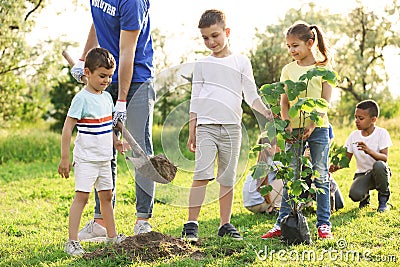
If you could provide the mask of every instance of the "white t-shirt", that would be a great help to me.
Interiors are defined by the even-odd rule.
[[[364,142],[368,147],[374,151],[378,152],[393,145],[389,134],[387,130],[381,127],[375,126],[375,128],[371,135],[367,136],[362,136],[361,130],[356,130],[351,133],[348,138],[345,144],[347,148],[347,152],[352,153],[356,159],[356,166],[357,168],[356,173],[364,173],[372,169],[372,167],[376,160],[362,151],[357,149],[357,142]]]
[[[240,124],[243,112],[241,106],[243,95],[247,104],[251,107],[256,99],[260,97],[257,92],[257,87],[255,83],[251,64],[248,58],[240,54],[232,54],[226,57],[218,58],[213,56],[209,56],[202,59],[195,63],[193,75],[190,111],[197,114],[197,125],[202,124]]]
[[[249,207],[257,205],[262,203],[266,200],[265,199],[257,189],[263,181],[263,179],[254,179],[251,175],[251,173],[248,173],[242,189],[243,203],[244,207]],[[268,184],[271,184],[276,178],[276,172],[274,171],[269,171],[267,177],[268,175]],[[282,163],[278,161],[274,161],[271,166],[282,165]]]
[[[100,94],[95,94],[91,93],[85,89],[83,89],[75,95],[71,103],[67,116],[74,118],[78,120],[76,125],[78,130],[77,136],[75,141],[74,156],[87,161],[104,161],[111,160],[113,156],[113,144],[112,113],[114,109],[111,95],[108,92],[104,91]]]

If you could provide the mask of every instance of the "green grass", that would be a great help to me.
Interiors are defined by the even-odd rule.
[[[199,234],[202,241],[198,248],[207,256],[203,259],[194,260],[183,257],[177,257],[170,259],[158,259],[152,262],[128,261],[121,254],[114,260],[103,258],[89,261],[68,256],[63,251],[63,246],[68,234],[68,210],[74,195],[74,179],[61,179],[57,173],[60,135],[49,132],[45,126],[0,132],[0,147],[2,164],[0,164],[0,266],[250,266],[397,266],[400,259],[400,238],[399,205],[400,183],[398,177],[400,170],[400,144],[398,123],[390,122],[389,128],[394,145],[390,150],[389,163],[393,173],[391,184],[392,195],[390,201],[394,208],[389,212],[382,214],[375,212],[377,205],[377,193],[373,190],[370,207],[362,210],[357,209],[359,203],[353,203],[347,196],[355,168],[354,162],[346,169],[338,171],[334,176],[345,198],[345,208],[332,214],[332,221],[335,240],[318,240],[315,227],[316,219],[315,214],[306,214],[313,241],[312,245],[287,246],[276,240],[263,240],[258,238],[272,227],[276,217],[250,213],[242,205],[241,187],[245,179],[240,179],[237,184],[233,209],[232,223],[239,228],[244,237],[244,241],[236,242],[216,237],[219,221],[218,202],[214,201],[204,206],[201,212]],[[132,177],[122,157],[119,157],[118,195],[115,216],[119,232],[133,236],[135,191]],[[157,186],[156,201],[151,222],[155,231],[178,237],[187,218],[187,208],[162,203],[168,202],[167,196],[173,194],[163,194],[163,187]],[[335,128],[335,143],[342,144],[352,128],[339,129]],[[91,196],[81,221],[82,225],[92,218],[94,200]],[[102,247],[102,244],[82,243],[84,248],[89,251]],[[180,172],[177,180],[192,181],[189,174]],[[246,167],[254,165],[254,156]]]

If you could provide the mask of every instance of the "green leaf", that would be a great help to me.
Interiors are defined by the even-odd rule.
[[[291,191],[294,196],[300,196],[303,191],[302,182],[300,180],[296,180],[292,182],[290,186]]]
[[[316,98],[315,101],[316,107],[317,105],[319,109],[323,110],[327,110],[329,107],[329,103],[323,98]]]
[[[255,179],[259,179],[264,178],[267,174],[267,164],[265,162],[261,161],[255,165],[250,168],[251,174],[254,180]]]
[[[288,112],[290,117],[293,118],[297,117],[298,115],[299,117],[299,108],[295,105],[294,105],[290,107],[289,112]]]
[[[301,110],[305,112],[309,113],[313,111],[316,105],[315,104],[313,100],[314,99],[308,98],[307,98],[301,106]]]
[[[281,107],[279,106],[274,106],[270,108],[273,113],[277,115],[278,114],[281,112]]]
[[[267,195],[269,193],[273,190],[273,187],[270,185],[264,185],[260,187],[260,194],[263,196]]]

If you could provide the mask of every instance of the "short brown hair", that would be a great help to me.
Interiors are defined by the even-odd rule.
[[[220,24],[223,29],[225,29],[226,25],[226,17],[224,13],[222,11],[214,9],[209,9],[211,10],[206,10],[202,15],[199,21],[198,28],[207,28],[215,24]]]
[[[104,67],[104,68],[109,69],[115,68],[116,64],[115,60],[113,56],[107,49],[98,47],[90,50],[87,54],[85,60],[85,68],[89,68],[90,72],[94,72],[97,68]]]

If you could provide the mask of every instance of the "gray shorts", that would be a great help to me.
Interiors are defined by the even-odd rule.
[[[197,126],[196,137],[195,168],[193,180],[213,180],[215,177],[214,173],[215,161],[217,158],[217,182],[224,186],[234,186],[236,179],[236,174],[240,152],[242,136],[241,127],[240,125],[230,124],[225,125],[217,124],[206,124]]]

